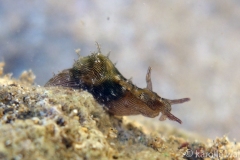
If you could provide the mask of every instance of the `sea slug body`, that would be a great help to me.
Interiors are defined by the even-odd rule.
[[[98,45],[98,52],[86,57],[80,57],[74,64],[72,68],[64,70],[49,80],[45,85],[46,87],[51,86],[59,86],[85,90],[92,94],[99,103],[104,105],[108,112],[114,115],[122,116],[129,115],[136,115],[141,114],[148,117],[152,118],[158,116],[161,111],[162,114],[159,119],[164,120],[167,118],[181,123],[181,120],[176,117],[170,113],[172,104],[176,104],[185,102],[190,100],[189,98],[185,98],[181,99],[173,100],[166,99],[159,96],[154,92],[152,91],[151,72],[151,68],[149,67],[146,77],[147,87],[142,89],[136,86],[129,80],[124,77],[118,70],[108,57],[101,54],[100,49]]]

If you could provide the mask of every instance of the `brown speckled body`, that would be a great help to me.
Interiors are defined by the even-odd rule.
[[[63,71],[49,80],[45,86],[60,86],[86,90],[91,93],[98,102],[104,105],[107,110],[111,113],[115,115],[121,116],[128,115],[136,115],[141,114],[148,117],[154,117],[158,116],[161,111],[162,114],[159,120],[164,120],[167,118],[181,123],[181,120],[176,117],[170,113],[171,109],[171,104],[182,103],[190,100],[186,98],[175,100],[170,100],[162,98],[152,91],[151,74],[151,70],[150,66],[146,77],[147,87],[143,89],[137,87],[129,80],[122,76],[122,75],[108,57],[101,54],[99,47],[98,49],[98,53],[94,53],[90,56],[84,57],[79,58],[74,64],[72,68]]]

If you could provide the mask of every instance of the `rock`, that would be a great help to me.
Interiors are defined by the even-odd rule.
[[[219,138],[214,141],[204,142],[193,142],[199,137],[174,129],[174,132],[169,132],[167,128],[161,129],[161,123],[157,129],[150,126],[137,127],[136,123],[124,117],[115,117],[108,114],[94,99],[92,95],[87,92],[57,87],[44,88],[44,87],[32,85],[34,78],[33,73],[24,72],[24,79],[17,80],[13,79],[8,75],[1,75],[0,80],[0,159],[52,159],[130,159],[190,159],[186,151],[190,150],[194,152],[193,156],[197,156],[196,152],[206,153],[216,151],[226,151],[233,154],[237,152],[240,148],[240,143],[230,142],[227,137]],[[162,136],[163,131],[170,134]]]

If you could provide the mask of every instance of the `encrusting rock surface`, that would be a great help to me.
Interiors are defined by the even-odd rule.
[[[140,127],[126,117],[117,117],[109,115],[94,99],[88,92],[56,87],[52,87],[46,88],[34,85],[34,81],[35,77],[32,71],[24,71],[18,80],[11,78],[11,74],[3,74],[3,69],[4,63],[0,63],[0,155],[0,159],[12,159],[16,160],[25,159],[33,159],[44,160],[49,159],[53,160],[58,159],[146,159],[150,160],[153,159],[189,159],[193,160],[198,159],[237,159],[240,155],[239,151],[240,147],[239,143],[229,141],[226,136],[205,142],[204,140],[192,134],[174,129],[174,132],[169,132],[167,128],[161,128],[161,123],[157,129],[146,125],[147,128]]]

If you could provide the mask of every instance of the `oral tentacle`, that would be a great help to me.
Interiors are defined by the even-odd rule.
[[[171,105],[176,104],[184,103],[185,102],[190,101],[190,98],[181,98],[183,99],[178,99],[170,100],[166,99]]]
[[[167,117],[169,119],[177,122],[181,124],[183,122],[181,120],[169,112],[165,112],[167,113],[164,113]]]

